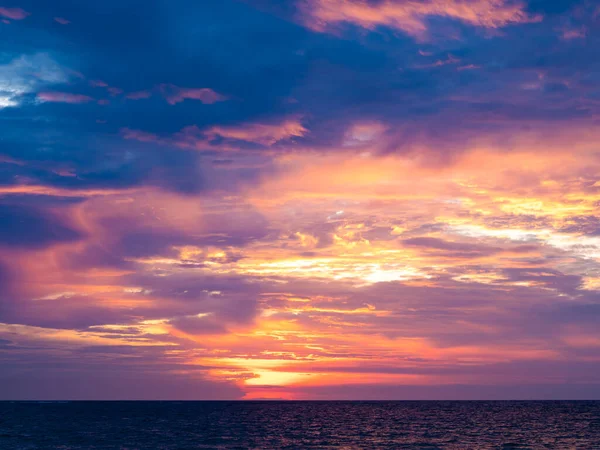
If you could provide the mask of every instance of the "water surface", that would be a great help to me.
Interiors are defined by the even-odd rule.
[[[49,402],[0,402],[0,449],[191,449],[206,448],[239,449],[251,448],[270,449],[329,448],[344,449],[367,448],[422,449],[560,449],[600,450],[600,402],[579,402]]]

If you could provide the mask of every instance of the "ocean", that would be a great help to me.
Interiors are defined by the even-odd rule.
[[[0,402],[0,449],[279,449],[379,449],[535,449],[600,449],[600,401],[406,401],[338,401],[329,402],[273,401],[210,402],[12,402]]]

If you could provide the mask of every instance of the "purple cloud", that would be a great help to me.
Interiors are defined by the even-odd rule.
[[[43,92],[39,92],[36,98],[42,102],[61,103],[78,104],[91,102],[95,99],[86,95],[61,92],[54,92],[47,91]]]
[[[170,84],[163,84],[159,86],[161,92],[169,104],[174,105],[188,99],[197,100],[205,104],[211,104],[227,100],[226,96],[220,94],[209,88],[183,88]]]
[[[30,13],[20,8],[10,8],[0,7],[0,16],[10,19],[15,20],[22,20],[29,16]]]

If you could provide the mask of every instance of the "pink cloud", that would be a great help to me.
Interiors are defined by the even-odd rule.
[[[310,28],[317,31],[328,31],[332,25],[343,23],[351,23],[371,30],[379,26],[386,26],[401,30],[408,34],[418,38],[425,38],[428,30],[426,20],[430,16],[440,16],[462,21],[471,25],[487,28],[500,28],[510,24],[535,22],[541,20],[540,16],[528,14],[525,10],[525,3],[520,1],[512,2],[504,0],[425,0],[421,1],[403,0],[383,0],[377,3],[364,0],[308,0],[303,3],[302,11],[305,24]]]
[[[101,80],[90,80],[89,84],[93,87],[108,87],[108,84],[105,82]]]
[[[564,29],[562,31],[562,39],[566,40],[581,39],[585,38],[587,34],[587,30],[584,26],[580,28]]]
[[[428,64],[415,66],[415,68],[423,69],[424,68],[431,68],[440,67],[448,65],[456,64],[461,62],[461,60],[457,58],[450,54],[449,53],[447,57],[444,61],[439,59],[432,63]]]
[[[469,70],[474,70],[482,68],[480,67],[482,66],[472,64],[468,64],[468,65],[458,67],[457,69],[458,71]]]
[[[55,17],[54,20],[58,23],[62,25],[67,25],[71,23],[70,21],[64,18],[60,17]]]
[[[8,8],[0,7],[0,16],[5,17],[9,19],[16,20],[20,20],[24,19],[31,14],[20,8]]]
[[[347,131],[344,138],[343,146],[358,146],[371,144],[375,141],[381,141],[385,133],[388,129],[388,126],[382,123],[375,121],[368,121],[366,122],[361,122],[353,124]]]
[[[203,134],[202,130],[195,125],[185,127],[173,136],[172,142],[179,147],[184,148],[189,148],[199,150],[201,150],[209,148],[208,138]]]
[[[139,130],[124,128],[120,129],[121,135],[124,139],[141,141],[142,142],[160,142],[160,138],[155,134]]]
[[[123,90],[119,88],[113,87],[107,87],[107,91],[109,92],[111,96],[116,96],[124,92],[123,91]]]
[[[110,86],[109,84],[104,81],[100,80],[90,80],[89,82],[90,86],[98,88],[105,88],[108,93],[113,97],[119,95],[123,93],[123,90],[119,88]]]
[[[147,91],[135,91],[137,92],[132,92],[126,95],[127,100],[128,99],[135,100],[146,99],[152,96],[151,92]]]
[[[187,149],[204,150],[210,149],[210,146],[206,137],[198,127],[194,125],[184,128],[180,131],[169,137],[162,138],[155,134],[141,130],[122,128],[120,131],[121,136],[125,139],[130,140],[135,140],[147,143],[158,143],[168,145],[173,145],[178,147]]]
[[[169,84],[164,84],[160,86],[161,91],[169,104],[174,105],[188,99],[198,100],[205,104],[212,104],[218,102],[224,101],[228,98],[220,94],[209,88],[183,88]]]
[[[203,132],[209,139],[213,139],[217,137],[240,140],[257,143],[265,145],[272,145],[280,141],[295,137],[300,137],[305,135],[308,131],[301,123],[298,118],[289,118],[277,123],[253,123],[243,124],[236,126],[215,126]]]
[[[60,92],[41,92],[37,94],[37,97],[40,101],[47,102],[68,103],[73,104],[87,103],[94,99],[85,95]]]
[[[232,126],[214,126],[203,130],[194,125],[186,127],[179,132],[168,138],[161,138],[153,133],[125,128],[121,129],[121,136],[126,139],[137,140],[143,142],[157,142],[169,145],[173,145],[183,148],[199,150],[217,149],[224,150],[239,150],[238,146],[225,143],[220,143],[217,148],[209,142],[215,139],[222,138],[237,141],[244,141],[269,146],[291,138],[303,136],[309,132],[301,123],[299,119],[293,117],[274,123],[249,123]]]

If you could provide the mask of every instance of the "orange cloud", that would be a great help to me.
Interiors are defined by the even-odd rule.
[[[333,25],[341,23],[351,23],[367,29],[372,29],[378,26],[385,26],[398,29],[410,35],[420,39],[426,37],[428,31],[427,18],[431,16],[445,17],[458,20],[472,25],[487,28],[499,28],[512,24],[534,22],[542,19],[538,16],[534,16],[527,13],[523,2],[510,2],[503,0],[427,0],[423,1],[401,0],[385,0],[376,3],[363,0],[309,0],[302,4],[304,20],[307,26],[317,31],[329,31]]]
[[[134,352],[150,351],[153,368],[176,360],[180,370],[197,368],[214,381],[235,383],[250,398],[311,398],[310,389],[321,386],[420,385],[463,383],[515,383],[540,379],[522,368],[567,360],[576,365],[582,358],[575,352],[598,348],[593,332],[580,326],[556,331],[555,323],[565,316],[585,313],[586,294],[598,290],[596,265],[600,257],[600,237],[582,234],[578,220],[596,216],[600,185],[594,147],[572,145],[573,152],[539,151],[540,141],[528,140],[511,152],[482,146],[469,150],[445,166],[429,166],[410,156],[388,155],[384,157],[344,152],[277,155],[273,171],[263,176],[258,186],[227,198],[206,192],[186,196],[145,187],[127,191],[77,191],[39,186],[3,187],[1,195],[77,195],[85,198],[59,211],[83,235],[80,240],[55,244],[48,248],[6,253],[1,257],[22,270],[20,282],[31,299],[21,306],[22,315],[39,320],[25,328],[6,328],[18,342],[60,346],[105,345],[108,338]],[[269,130],[252,125],[222,129],[232,139],[257,139],[268,145],[287,135],[274,122]],[[366,121],[349,126],[347,139],[366,145],[389,132],[383,124]],[[257,296],[254,320],[243,322],[233,320],[244,303]],[[225,311],[220,309],[238,282],[241,300]],[[157,135],[124,129],[125,138],[156,141]],[[102,266],[105,257],[113,258],[127,246],[130,250],[115,268]],[[75,325],[87,318],[104,318],[84,329]],[[51,327],[56,322],[74,325],[63,329]],[[259,233],[263,219],[269,232]],[[535,322],[540,315],[550,324]]]

